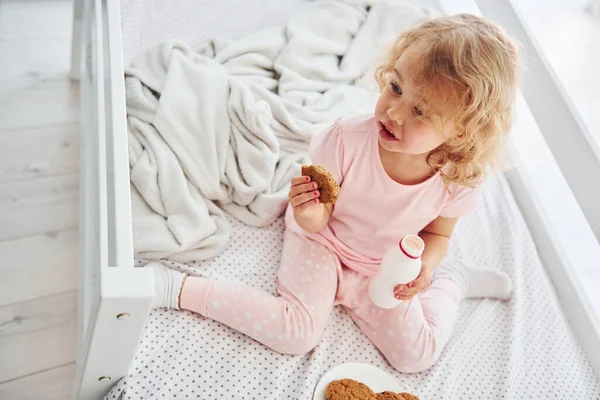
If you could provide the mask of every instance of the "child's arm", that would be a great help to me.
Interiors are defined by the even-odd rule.
[[[329,220],[331,214],[332,206],[331,204],[318,204],[322,210],[314,216],[310,217],[306,217],[301,215],[297,215],[296,211],[294,209],[294,217],[298,225],[304,230],[310,233],[316,233],[321,231],[327,224]]]
[[[449,247],[451,235],[458,221],[458,217],[452,218],[438,217],[422,230],[419,235],[425,243],[425,248],[422,257],[422,263],[428,267],[433,271],[440,263],[444,257]]]
[[[422,262],[422,267],[421,272],[418,278],[406,285],[398,285],[395,289],[396,298],[403,300],[408,300],[418,293],[427,289],[431,283],[431,278],[433,271],[440,263],[448,250],[451,236],[458,220],[458,217],[454,218],[438,217],[423,229],[419,234],[425,243],[425,248],[421,258]]]

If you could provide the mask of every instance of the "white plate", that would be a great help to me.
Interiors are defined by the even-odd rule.
[[[346,363],[337,366],[328,371],[321,379],[317,385],[314,394],[313,400],[325,400],[325,389],[330,382],[340,379],[352,379],[363,383],[376,393],[387,391],[401,392],[406,391],[397,383],[396,379],[382,370],[372,365],[361,363]]]

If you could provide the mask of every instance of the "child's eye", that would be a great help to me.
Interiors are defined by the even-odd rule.
[[[413,112],[416,113],[414,114],[420,117],[423,116],[423,112],[419,107],[415,106],[413,108]]]
[[[391,90],[395,93],[399,95],[403,94],[401,89],[396,83],[392,81],[390,84]]]

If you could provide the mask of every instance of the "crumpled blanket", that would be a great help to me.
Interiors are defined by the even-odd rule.
[[[309,3],[283,27],[266,29],[234,41],[212,39],[196,50],[177,40],[163,42],[138,56],[126,70],[125,77],[135,256],[139,258],[152,259],[167,258],[182,262],[211,258],[220,252],[228,241],[231,231],[225,212],[250,226],[265,226],[276,220],[285,209],[290,179],[300,173],[301,164],[310,162],[307,152],[311,137],[328,126],[338,117],[372,111],[377,95],[372,73],[376,57],[406,27],[431,15],[431,11],[403,4],[381,3],[371,6],[365,1],[332,1],[322,0]]]

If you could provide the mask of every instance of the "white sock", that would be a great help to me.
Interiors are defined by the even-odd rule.
[[[448,278],[453,280],[461,287],[466,298],[482,298],[486,297],[502,299],[506,299],[510,298],[512,291],[512,284],[507,274],[498,270],[486,268],[475,268],[467,265],[455,258],[450,258],[444,260],[434,271],[434,279],[444,278]]]
[[[150,262],[145,267],[151,268],[154,270],[155,292],[155,296],[152,304],[152,308],[159,308],[163,307],[179,309],[179,298],[185,274],[170,268],[158,262]]]

